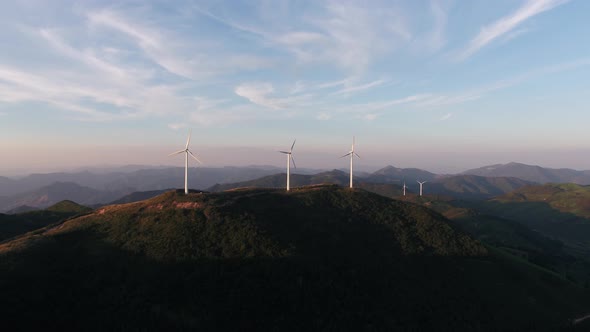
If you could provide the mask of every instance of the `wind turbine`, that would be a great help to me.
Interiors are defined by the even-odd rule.
[[[406,189],[407,187],[404,179],[403,186],[403,196],[406,196]]]
[[[185,153],[185,194],[188,194],[188,157],[189,155],[193,158],[199,163],[202,164],[202,162],[189,150],[189,146],[191,137],[191,131],[189,131],[189,133],[185,148],[184,150],[181,150],[173,153],[168,156],[178,155],[177,154]]]
[[[346,154],[341,157],[342,158],[350,155],[350,183],[349,187],[352,188],[353,188],[353,159],[355,155],[360,159],[360,157],[354,150],[355,137],[353,135],[353,140],[351,150]]]
[[[287,155],[287,181],[286,190],[289,191],[290,191],[290,168],[291,162],[293,163],[293,167],[296,168],[296,167],[292,153],[296,140],[295,139],[291,147],[291,148],[288,152],[286,151],[279,151],[279,152]]]
[[[425,181],[421,182],[417,180],[417,181],[420,185],[420,196],[424,195],[423,194],[423,184],[427,182],[428,181]]]

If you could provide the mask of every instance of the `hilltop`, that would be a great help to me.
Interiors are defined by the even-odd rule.
[[[330,186],[311,186],[293,190],[241,189],[218,193],[192,193],[186,196],[175,190],[145,201],[103,207],[91,213],[0,244],[0,290],[4,299],[5,324],[17,323],[24,329],[51,322],[53,328],[88,329],[116,329],[293,330],[494,330],[498,329],[535,330],[567,326],[569,319],[584,312],[590,303],[584,291],[558,276],[486,247],[450,225],[447,219],[432,210],[410,203],[393,200],[358,189],[353,190]]]

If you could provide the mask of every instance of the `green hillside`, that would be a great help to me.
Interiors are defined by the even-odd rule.
[[[170,192],[146,201],[105,207],[88,214],[0,245],[0,291],[3,295],[3,324],[29,329],[50,325],[54,329],[99,330],[161,330],[166,329],[299,331],[304,330],[457,330],[481,331],[502,330],[534,331],[567,327],[570,319],[581,316],[590,310],[590,301],[587,293],[559,276],[482,245],[454,228],[438,213],[417,205],[393,200],[361,190],[344,189],[334,186],[312,186],[291,191],[252,189],[209,194]]]

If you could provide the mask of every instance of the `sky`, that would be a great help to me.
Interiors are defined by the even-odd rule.
[[[348,152],[354,135],[361,168],[372,170],[388,165],[452,173],[475,167],[513,161],[552,167],[590,169],[590,1],[580,0],[283,1],[279,0],[245,1],[1,1],[0,4],[0,176],[92,166],[134,164],[183,166],[184,159],[167,155],[184,147],[188,133],[192,130],[191,150],[208,166],[284,165],[284,156],[275,151],[286,150],[296,138],[294,155],[300,168],[345,168],[348,162],[338,157]]]

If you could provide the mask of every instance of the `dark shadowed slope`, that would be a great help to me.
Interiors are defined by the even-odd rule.
[[[483,213],[517,221],[522,223],[550,237],[558,239],[572,247],[577,248],[590,256],[590,186],[583,186],[572,184],[544,184],[546,185],[527,186],[505,195],[484,202],[474,203],[471,207],[475,208]]]
[[[74,202],[66,200],[58,203],[43,210],[37,210],[9,215],[5,214],[0,214],[0,241],[29,232],[66,219],[78,215],[90,212],[92,209],[78,204]]]
[[[182,194],[170,192],[146,201],[105,207],[90,214],[0,245],[0,291],[3,295],[3,324],[19,324],[23,329],[50,325],[55,329],[160,330],[165,329],[306,331],[313,330],[434,330],[463,331],[510,329],[522,331],[566,327],[568,319],[585,312],[588,297],[585,292],[560,278],[514,258],[487,249],[461,232],[455,231],[441,215],[423,207],[390,199],[364,191],[344,189],[333,186],[313,186],[292,191],[253,189],[207,194]]]

